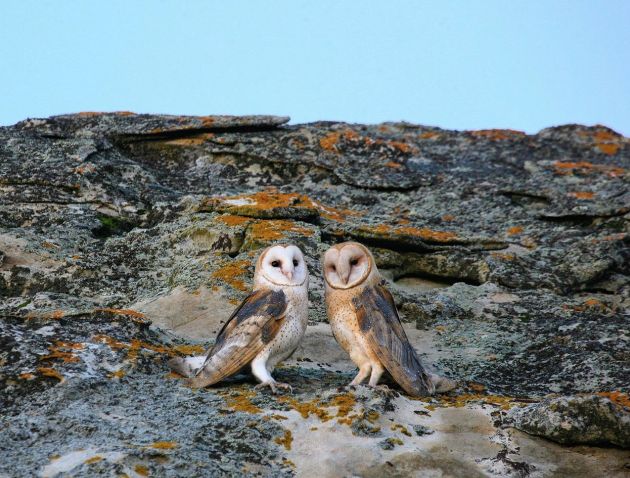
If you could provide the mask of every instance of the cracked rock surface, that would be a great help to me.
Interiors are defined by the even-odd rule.
[[[630,465],[628,434],[630,407],[630,260],[628,220],[630,216],[630,140],[602,126],[561,125],[530,136],[511,130],[452,131],[403,123],[360,125],[326,122],[288,126],[288,117],[168,116],[121,113],[84,113],[24,121],[0,130],[0,431],[0,477],[27,476],[383,476],[627,476]],[[253,392],[254,378],[244,375],[202,391],[191,391],[168,373],[166,362],[175,355],[202,354],[234,307],[249,291],[255,260],[262,247],[279,242],[295,242],[306,254],[311,274],[309,329],[302,345],[276,375],[294,386],[294,395],[275,396]],[[354,366],[333,340],[325,315],[319,259],[331,243],[354,239],[369,246],[394,295],[411,340],[431,368],[458,381],[460,388],[446,395],[415,401],[397,390],[340,389],[353,378]]]

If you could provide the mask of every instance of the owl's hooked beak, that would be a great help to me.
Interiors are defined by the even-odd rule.
[[[282,268],[282,273],[290,280],[292,280],[293,276],[293,271],[295,270],[291,267],[292,268]]]
[[[351,271],[350,267],[348,266],[348,262],[344,256],[339,258],[337,265],[337,273],[341,280],[344,285],[347,285]]]

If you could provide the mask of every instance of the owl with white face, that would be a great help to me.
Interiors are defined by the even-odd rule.
[[[279,388],[291,389],[288,384],[276,382],[271,374],[277,364],[287,358],[295,351],[305,332],[308,319],[308,270],[301,250],[293,245],[277,245],[265,249],[258,258],[255,269],[253,291],[236,309],[220,331],[212,348],[203,356],[172,359],[169,364],[174,371],[189,378],[188,384],[197,388],[212,385],[236,373],[244,367],[250,364],[252,373],[260,383],[256,388],[269,386],[275,394]]]
[[[409,394],[413,396],[431,395],[436,391],[444,391],[454,388],[456,383],[426,371],[403,329],[392,295],[382,284],[383,280],[378,271],[371,252],[364,246],[355,242],[345,242],[332,247],[324,254],[323,269],[328,318],[335,338],[359,368],[359,372],[350,385],[354,386],[360,384],[369,377],[369,386],[375,387],[385,370]]]

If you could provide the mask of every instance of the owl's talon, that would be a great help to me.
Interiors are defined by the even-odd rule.
[[[258,391],[264,389],[265,387],[269,387],[274,395],[275,394],[277,393],[276,382],[274,381],[270,381],[268,382],[262,382],[254,387],[254,390]]]
[[[291,385],[281,382],[271,381],[263,382],[255,386],[253,390],[260,390],[266,387],[270,388],[273,394],[279,394],[279,389],[283,389],[288,390],[291,395],[293,391]]]
[[[275,383],[276,387],[283,389],[288,390],[290,394],[293,394],[293,390],[291,385],[287,383],[279,382],[277,382]]]

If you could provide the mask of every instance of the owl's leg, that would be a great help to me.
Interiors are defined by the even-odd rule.
[[[384,370],[383,366],[379,363],[373,363],[372,366],[370,378],[368,385],[368,386],[372,387],[376,387],[381,377],[384,372]]]
[[[356,376],[349,385],[350,386],[356,386],[361,384],[368,376],[369,375],[372,368],[371,364],[369,362],[365,362],[367,363],[362,364],[357,375]]]
[[[278,393],[278,389],[287,389],[292,393],[292,387],[288,384],[280,382],[276,382],[271,375],[267,367],[267,356],[258,356],[251,362],[251,368],[253,375],[261,382],[253,388],[257,390],[268,386],[274,394]]]

